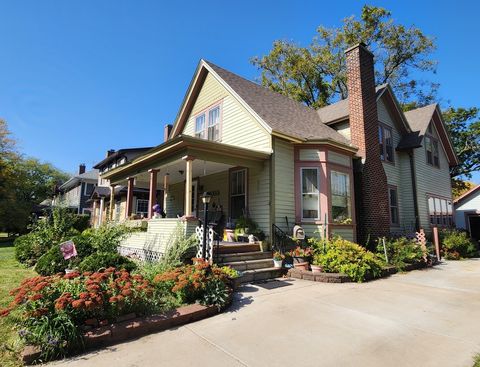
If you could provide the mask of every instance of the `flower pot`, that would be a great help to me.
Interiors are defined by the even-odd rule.
[[[321,266],[315,265],[311,264],[313,265],[310,265],[312,273],[319,273],[323,272],[323,268]]]
[[[299,263],[301,263],[308,262],[307,258],[303,257],[301,257],[293,256],[293,262],[294,264]]]
[[[281,268],[282,266],[283,260],[277,260],[273,259],[274,267],[277,268]]]
[[[294,261],[294,268],[301,270],[308,270],[309,266],[309,263],[308,262],[296,263]]]

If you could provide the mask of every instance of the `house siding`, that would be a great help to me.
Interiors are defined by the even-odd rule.
[[[273,170],[274,174],[274,193],[273,197],[274,205],[274,215],[273,222],[280,228],[285,231],[287,231],[285,217],[289,218],[288,219],[291,226],[295,220],[295,200],[294,177],[295,173],[294,156],[294,149],[293,145],[282,139],[275,138],[273,141],[274,149],[272,160],[274,166]],[[318,154],[316,159],[318,160]]]
[[[427,163],[426,153],[423,140],[423,146],[414,150],[414,156],[416,176],[418,202],[420,225],[425,231],[430,232],[430,221],[429,217],[427,195],[430,194],[445,198],[451,200],[452,196],[451,183],[450,178],[448,161],[440,139],[439,140],[439,158],[440,168],[433,167]],[[434,128],[433,135],[434,137],[439,138]]]
[[[213,75],[209,73],[199,94],[196,100],[186,124],[183,130],[183,134],[193,136],[195,135],[195,117],[204,110],[214,106],[220,102],[221,104],[221,118],[220,141],[223,143],[263,152],[271,153],[272,148],[271,141],[271,137],[268,131],[258,123],[255,119],[225,88],[217,81]]]
[[[480,191],[478,190],[467,198],[461,201],[459,206],[457,203],[455,206],[455,221],[456,227],[468,230],[468,224],[466,220],[465,214],[467,213],[476,214],[474,213],[480,214]]]
[[[387,177],[387,181],[388,185],[393,186],[397,189],[399,216],[399,225],[391,226],[390,231],[394,233],[401,231],[411,231],[415,229],[415,216],[413,194],[411,179],[409,155],[405,152],[399,152],[394,149],[394,163],[383,162],[383,166]],[[381,98],[377,104],[379,122],[391,128],[393,137],[393,147],[397,147],[401,139],[399,130],[385,104]]]
[[[249,169],[248,176],[248,208],[250,216],[258,225],[261,230],[265,232],[268,236],[270,232],[270,173],[270,166],[268,161],[265,161],[262,168]]]

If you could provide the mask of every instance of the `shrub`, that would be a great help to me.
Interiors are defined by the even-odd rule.
[[[79,267],[80,271],[85,272],[93,272],[98,271],[105,268],[114,267],[119,269],[123,269],[130,272],[136,269],[137,265],[131,260],[115,252],[97,252],[90,255],[85,258],[80,262]]]
[[[121,240],[125,238],[128,234],[135,230],[122,225],[104,225],[100,227],[95,229],[91,228],[84,231],[83,234],[88,237],[91,245],[94,248],[99,252],[116,252]]]
[[[426,263],[428,254],[416,241],[401,237],[401,238],[385,241],[385,245],[389,264],[393,265],[400,270],[402,270],[409,264],[413,264]],[[377,245],[377,255],[380,259],[385,260],[385,255],[383,243],[380,239]]]
[[[52,247],[80,233],[74,227],[77,216],[65,208],[55,207],[50,215],[41,219],[32,225],[31,233],[19,237],[14,241],[16,259],[27,266],[31,266],[35,265],[39,258],[44,254]]]
[[[79,351],[83,348],[81,336],[83,326],[88,319],[106,320],[113,321],[119,316],[133,312],[140,314],[150,313],[162,309],[163,305],[155,293],[155,288],[140,275],[131,275],[127,272],[109,268],[102,272],[81,274],[73,273],[63,276],[40,276],[27,279],[17,288],[10,292],[15,298],[8,309],[0,311],[0,315],[4,316],[14,311],[19,321],[21,329],[19,333],[22,339],[28,343],[39,346],[42,353],[41,357],[44,361],[53,357],[64,356],[71,351]]]
[[[215,298],[218,302],[217,306],[222,308],[226,304],[220,304],[220,300],[223,299],[223,294],[226,289],[231,292],[229,275],[224,270],[201,259],[195,259],[195,265],[185,265],[157,275],[154,279],[154,283],[161,289],[169,291],[180,303],[192,303],[197,301],[206,302]],[[221,282],[225,285],[225,289],[211,283]],[[212,293],[216,293],[215,297]]]
[[[340,238],[334,238],[326,244],[324,251],[322,241],[322,250],[317,250],[312,263],[322,267],[324,272],[333,273],[342,273],[348,275],[353,281],[362,282],[368,279],[379,277],[382,272],[382,262],[376,258],[374,254],[368,251],[364,248],[356,244]],[[314,239],[311,243],[315,242]]]
[[[440,231],[440,237],[442,254],[446,259],[453,260],[457,260],[463,258],[467,258],[474,257],[478,255],[478,251],[476,246],[471,240],[466,232],[452,229],[453,230],[444,230]]]
[[[95,249],[91,245],[88,236],[83,234],[74,237],[72,240],[75,244],[78,256],[72,259],[65,260],[58,245],[53,246],[50,250],[39,258],[35,268],[36,272],[42,275],[53,275],[63,271],[68,268],[77,268],[82,259],[86,258],[94,253]]]
[[[90,227],[90,219],[91,219],[89,215],[81,214],[83,215],[76,215],[75,220],[73,224],[73,228],[80,232],[82,232]]]

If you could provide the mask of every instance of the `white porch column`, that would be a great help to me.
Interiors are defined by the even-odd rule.
[[[94,200],[93,202],[93,206],[91,216],[91,224],[93,228],[96,228],[97,226],[97,215],[98,200]]]
[[[156,203],[157,197],[157,177],[159,170],[157,169],[151,169],[147,171],[150,173],[149,195],[149,199],[148,216],[149,219],[153,218],[153,207]]]
[[[185,209],[184,207],[186,217],[191,217],[192,213],[192,191],[193,161],[195,157],[187,155],[182,158],[182,160],[186,161],[186,168],[185,197]]]
[[[101,197],[100,202],[99,223],[99,226],[101,226],[103,222],[104,218],[103,213],[105,205],[105,198],[103,197]]]
[[[110,185],[110,195],[109,210],[109,214],[108,219],[111,221],[115,220],[114,219],[115,198],[115,192],[114,194],[115,185],[111,184],[113,185]]]
[[[169,173],[166,173],[164,176],[163,188],[164,192],[163,201],[163,210],[166,215],[167,211],[167,206],[169,187]]]
[[[127,180],[127,195],[126,204],[125,219],[129,219],[133,211],[133,196],[134,184],[135,178],[133,177],[128,177]]]

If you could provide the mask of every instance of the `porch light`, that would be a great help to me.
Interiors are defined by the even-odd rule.
[[[207,192],[204,192],[202,196],[201,197],[203,203],[205,204],[209,204],[211,199],[211,195]]]

